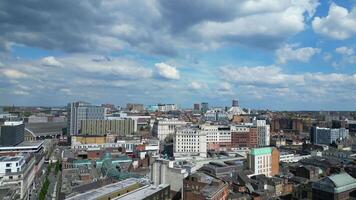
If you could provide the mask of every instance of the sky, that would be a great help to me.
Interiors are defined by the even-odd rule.
[[[0,5],[0,105],[47,106],[60,106],[72,101],[83,100],[95,104],[108,103],[123,105],[130,102],[147,104],[166,103],[175,103],[183,107],[192,107],[193,103],[208,102],[212,106],[220,106],[231,105],[231,99],[238,99],[242,107],[257,109],[286,110],[356,110],[356,1],[350,0],[319,1],[315,0],[193,0],[84,0],[80,1],[64,0],[1,0]]]

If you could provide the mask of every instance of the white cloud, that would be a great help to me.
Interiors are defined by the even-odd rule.
[[[312,23],[312,26],[315,32],[335,39],[342,40],[347,39],[351,37],[356,34],[356,9],[353,9],[350,13],[346,8],[339,6],[334,3],[333,2],[330,6],[328,14],[326,17],[315,17]]]
[[[228,67],[223,67],[220,69],[223,76],[225,80],[232,82],[242,83],[249,84],[289,84],[289,83],[296,84],[304,84],[304,77],[301,75],[293,75],[282,73],[282,69],[278,67],[274,66],[266,66],[248,67],[243,67],[234,68]]]
[[[355,49],[344,46],[341,46],[343,47],[339,47],[335,49],[335,52],[340,54],[350,56],[354,54],[354,50]]]
[[[27,77],[28,75],[20,71],[13,69],[3,69],[5,70],[1,70],[0,73],[1,73],[5,76],[11,79],[19,79]]]
[[[160,76],[166,79],[178,80],[180,79],[180,75],[178,70],[176,68],[165,63],[156,63],[155,66],[157,71]]]
[[[306,63],[307,62],[311,59],[310,58],[316,54],[320,53],[321,50],[317,48],[307,47],[299,48],[295,48],[295,46],[291,45],[287,45],[281,48],[276,51],[277,58],[277,62],[280,64],[284,64],[288,62],[289,61],[298,61]]]
[[[227,92],[225,91],[231,91],[232,89],[232,85],[230,83],[226,82],[223,82],[219,84],[218,90],[223,91]]]
[[[195,81],[194,81],[190,83],[190,86],[191,88],[196,90],[205,89],[207,88],[207,85],[204,83],[199,82]]]
[[[55,57],[51,56],[47,57],[42,58],[42,65],[50,67],[62,67],[63,65],[62,63],[58,61]]]
[[[18,95],[26,96],[31,94],[30,93],[22,90],[15,90],[14,89],[13,94]]]

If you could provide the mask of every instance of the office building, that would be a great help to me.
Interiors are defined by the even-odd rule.
[[[204,132],[206,135],[207,146],[208,150],[222,151],[227,150],[231,148],[231,133],[230,126],[214,125],[206,124],[204,124],[200,126],[200,130]]]
[[[275,148],[269,147],[265,147],[263,148],[255,148],[251,149],[247,159],[248,165],[250,170],[252,170],[255,175],[262,174],[263,174],[268,177],[274,176],[275,175],[279,173],[279,151]]]
[[[25,126],[22,121],[5,121],[5,122],[0,128],[0,146],[14,146],[24,141],[24,138]]]
[[[200,104],[194,104],[193,106],[193,110],[196,111],[200,111]]]
[[[28,154],[25,156],[0,156],[0,188],[6,188],[9,186],[12,188],[17,190],[17,194],[19,194],[20,199],[29,199],[29,193],[32,188],[35,175],[35,157]]]
[[[258,141],[257,127],[256,126],[242,125],[237,125],[239,126],[235,126],[234,129],[231,134],[231,144],[232,148],[237,147],[246,147],[253,148],[257,147]]]
[[[174,155],[175,157],[186,156],[192,156],[194,155],[203,157],[207,157],[207,136],[205,132],[196,127],[181,127],[183,128],[178,128],[175,133],[173,141],[173,147]]]
[[[202,104],[201,102],[201,110],[204,114],[208,109],[209,111],[209,106],[207,102],[203,102]]]
[[[229,188],[228,183],[216,178],[206,174],[202,172],[196,172],[183,180],[184,189],[183,190],[183,199],[200,199],[219,200],[223,200],[228,199],[229,192]]]
[[[173,135],[175,132],[176,128],[184,126],[188,123],[177,119],[169,119],[165,118],[163,119],[156,119],[153,125],[152,130],[152,135],[156,137],[161,141],[165,140],[167,136],[173,136]]]
[[[239,104],[237,99],[233,99],[235,100],[232,100],[232,107],[239,107]]]
[[[353,197],[355,197],[356,187],[356,179],[355,179],[348,174],[346,173],[339,173],[341,174],[337,174],[329,176],[317,181],[312,183],[312,199],[315,200],[341,200],[352,199],[354,198],[350,198],[350,193],[353,193]]]
[[[312,128],[310,134],[311,142],[314,144],[322,144],[329,145],[338,140],[340,140],[345,139],[349,137],[349,133],[348,129],[342,128],[338,129],[322,128],[315,126],[313,127]]]
[[[80,134],[81,121],[85,120],[104,120],[105,116],[105,108],[99,106],[95,106],[88,103],[82,102],[71,102],[73,103],[69,103],[67,108],[68,110],[68,126],[69,132],[71,135],[75,135]]]
[[[266,120],[255,120],[254,123],[255,126],[257,126],[258,143],[258,147],[261,147],[270,146],[270,125],[266,124]]]
[[[110,134],[123,136],[126,135],[131,135],[137,132],[137,121],[132,119],[117,119],[113,120],[82,120],[81,123],[80,130],[80,134],[85,135],[103,135]]]
[[[165,112],[174,111],[178,110],[178,106],[175,104],[158,104],[157,107],[157,111],[161,112]]]

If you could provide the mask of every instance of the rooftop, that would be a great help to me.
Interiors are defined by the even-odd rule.
[[[24,156],[10,156],[12,157],[8,156],[3,156],[1,157],[0,158],[0,162],[13,162],[18,161],[24,158],[22,157]]]
[[[66,198],[68,200],[80,200],[84,199],[87,200],[91,200],[100,199],[100,197],[128,187],[135,184],[139,183],[139,179],[134,178],[130,178],[119,182],[108,185],[105,186],[97,189],[91,190],[86,192],[72,197]]]
[[[270,147],[267,147],[263,148],[255,148],[251,149],[251,154],[254,155],[262,155],[271,154],[272,152],[272,148]]]
[[[151,195],[155,193],[168,187],[169,187],[169,184],[162,184],[158,186],[153,185],[145,186],[135,190],[120,197],[115,198],[115,200],[126,200],[139,199],[143,199],[150,196]]]
[[[66,127],[67,126],[66,122],[46,122],[44,123],[29,123],[25,124],[25,131],[29,132],[35,136],[35,137],[42,136],[46,136],[60,134],[62,133],[62,129]]]

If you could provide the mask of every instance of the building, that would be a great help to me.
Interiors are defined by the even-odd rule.
[[[165,140],[167,136],[173,136],[173,135],[175,132],[176,128],[184,126],[188,123],[177,119],[169,119],[165,118],[163,119],[159,119],[155,120],[155,121],[152,128],[152,132],[153,136],[156,136],[160,141]]]
[[[203,124],[199,127],[201,131],[205,132],[207,139],[207,146],[208,150],[221,151],[225,151],[230,149],[231,147],[231,127],[229,126],[215,125],[207,124]]]
[[[194,104],[193,106],[193,110],[196,111],[200,111],[200,104]]]
[[[209,106],[207,102],[203,102],[202,104],[201,102],[201,110],[204,114],[208,109],[209,111]]]
[[[150,177],[153,184],[157,186],[163,184],[169,184],[173,195],[172,196],[176,193],[182,190],[183,186],[183,179],[187,177],[189,174],[189,170],[180,165],[179,165],[174,161],[163,159],[156,159],[153,163],[151,169],[151,177]]]
[[[323,128],[322,128],[315,126],[313,127],[312,128],[310,134],[311,142],[314,144],[322,144],[329,145],[338,140],[340,140],[345,139],[349,137],[349,130],[344,128],[337,129]]]
[[[66,198],[66,200],[84,200],[82,199],[89,200],[104,200],[113,199],[130,192],[135,190],[141,187],[140,180],[141,179],[131,178],[130,178],[125,180],[107,185],[104,186],[96,189],[90,190],[80,194],[78,194],[74,196]]]
[[[157,111],[161,112],[165,112],[174,111],[178,110],[178,106],[175,104],[158,104]]]
[[[116,119],[114,120],[82,120],[80,124],[80,134],[87,135],[103,135],[110,134],[123,136],[127,135],[131,135],[137,132],[137,121],[132,119]]]
[[[195,155],[203,157],[207,157],[207,136],[205,132],[196,127],[182,127],[178,129],[177,129],[174,135],[173,140],[173,146],[174,156],[177,157],[191,155]]]
[[[233,99],[232,102],[232,107],[239,107],[239,104],[237,99]]]
[[[183,199],[199,199],[220,200],[224,200],[228,199],[229,191],[228,183],[214,177],[208,175],[202,172],[196,172],[183,180]]]
[[[355,179],[348,174],[346,173],[341,173],[339,174],[331,175],[313,183],[312,184],[312,196],[313,200],[343,200],[350,199],[350,193],[354,194],[351,196],[355,197],[356,185],[356,179]]]
[[[146,200],[169,200],[171,199],[170,194],[170,185],[166,184],[162,184],[157,186],[153,185],[147,185],[128,193],[123,195],[120,197],[115,198],[112,200],[131,200],[135,199]]]
[[[238,147],[246,147],[253,148],[257,147],[258,141],[257,127],[253,126],[252,126],[238,125],[240,126],[235,126],[233,131],[231,133],[231,145],[233,148]]]
[[[258,147],[261,147],[270,146],[270,127],[267,123],[266,125],[266,120],[255,120],[253,124],[257,126],[258,144]]]
[[[104,108],[100,106],[95,106],[88,103],[82,102],[71,102],[73,103],[69,103],[67,108],[68,110],[68,126],[70,135],[75,135],[80,134],[81,121],[85,120],[104,120],[105,116],[105,108]]]
[[[279,173],[279,151],[275,148],[269,147],[266,147],[262,148],[255,148],[251,149],[249,154],[248,155],[247,160],[249,169],[252,170],[255,175],[262,174],[266,175],[264,176],[270,177],[275,175]]]
[[[25,126],[22,121],[5,121],[4,126],[3,124],[0,128],[0,146],[14,146],[24,141],[24,134]]]
[[[27,199],[32,188],[33,183],[35,175],[35,157],[28,154],[25,156],[0,156],[0,189],[6,187],[10,186],[18,191],[17,193],[20,194],[20,199]]]
[[[62,135],[63,131],[66,127],[67,123],[65,122],[48,122],[44,123],[29,123],[25,124],[25,133],[24,140],[27,141],[42,140],[48,138],[55,138]]]
[[[208,164],[204,164],[199,170],[204,172],[209,175],[219,178],[227,177],[231,177],[231,174],[237,171],[239,171],[243,170],[243,162],[209,162]]]
[[[133,111],[144,111],[144,105],[142,104],[138,104],[128,103],[126,107],[128,109],[126,110]]]

